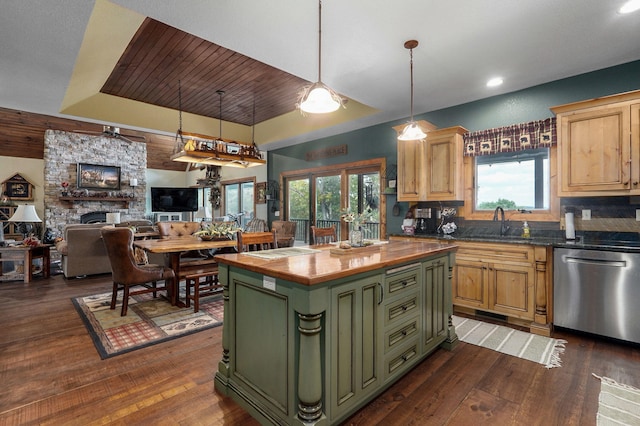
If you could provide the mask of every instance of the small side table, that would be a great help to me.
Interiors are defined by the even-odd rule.
[[[23,282],[28,283],[33,280],[33,270],[32,266],[35,259],[42,259],[42,271],[44,279],[50,277],[50,245],[41,245],[37,246],[26,246],[0,247],[0,280],[16,279],[13,275],[7,279],[3,274],[2,263],[7,261],[18,262],[22,262],[23,266]],[[20,274],[15,275],[20,276]]]

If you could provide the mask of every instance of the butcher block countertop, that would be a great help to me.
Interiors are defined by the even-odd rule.
[[[395,266],[414,261],[421,260],[428,256],[457,250],[457,245],[449,243],[418,241],[382,241],[373,245],[360,248],[353,248],[346,252],[336,253],[337,246],[333,244],[286,248],[245,253],[216,255],[215,258],[219,263],[226,264],[265,275],[287,280],[305,285],[313,285],[361,273]]]

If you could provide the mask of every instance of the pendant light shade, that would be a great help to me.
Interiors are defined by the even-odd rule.
[[[410,100],[411,113],[410,120],[402,131],[398,137],[398,140],[403,141],[418,140],[422,140],[426,138],[426,134],[414,120],[413,113],[413,49],[418,46],[418,40],[410,40],[405,42],[404,47],[410,50],[410,82],[411,102]]]
[[[426,135],[415,121],[410,121],[405,127],[398,137],[398,140],[404,141],[417,140],[422,140],[426,138]]]
[[[321,29],[322,7],[321,0],[319,0],[319,19],[318,42],[318,81],[312,85],[306,86],[302,91],[297,106],[302,112],[315,114],[322,113],[327,113],[336,111],[343,103],[341,96],[336,93],[322,82],[321,77]]]
[[[327,113],[336,111],[340,106],[342,101],[338,95],[324,84],[319,81],[305,90],[306,94],[303,94],[300,104],[300,108],[303,112],[310,113]]]

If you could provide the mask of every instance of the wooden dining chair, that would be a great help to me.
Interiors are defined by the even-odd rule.
[[[249,251],[253,251],[277,248],[276,231],[270,232],[237,232],[237,250],[239,253]]]
[[[313,244],[328,244],[333,242],[337,242],[337,238],[335,226],[323,228],[321,227],[311,226]]]
[[[278,247],[292,247],[295,242],[296,226],[297,226],[296,222],[292,221],[272,221],[272,231],[275,231],[277,236],[277,241]]]
[[[158,291],[166,291],[169,300],[173,299],[175,284],[175,274],[171,268],[153,264],[138,265],[135,260],[133,247],[134,235],[133,231],[126,227],[102,227],[101,234],[111,265],[113,284],[112,296],[110,309],[115,309],[118,291],[123,289],[123,298],[121,316],[127,316],[128,302],[129,296],[140,294],[151,293],[156,297]],[[158,287],[157,281],[164,281],[164,286]]]

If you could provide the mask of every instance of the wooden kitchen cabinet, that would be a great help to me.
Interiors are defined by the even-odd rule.
[[[425,190],[424,185],[424,180],[422,176],[424,172],[424,160],[425,152],[424,148],[425,142],[418,140],[412,141],[397,141],[397,201],[419,201],[423,195]],[[436,126],[424,120],[419,120],[418,125],[427,133],[436,129]],[[406,124],[393,127],[398,134],[402,131]]]
[[[558,132],[558,158],[559,180],[558,195],[562,197],[579,196],[640,195],[640,90],[551,108],[557,114]]]
[[[428,132],[425,146],[424,189],[424,197],[420,200],[435,201],[464,200],[463,136],[468,129],[458,126]]]
[[[448,128],[428,131],[425,141],[398,141],[398,201],[439,201],[464,200],[463,145],[463,134],[467,132],[465,128],[458,126]]]
[[[476,242],[455,241],[459,247],[456,257],[452,282],[452,298],[455,307],[485,311],[506,316],[510,321],[529,326],[532,332],[549,335],[551,319],[548,311],[551,280],[551,247],[520,244],[503,244]]]
[[[476,314],[477,310],[506,316],[508,321],[529,328],[532,333],[550,336],[552,320],[552,247],[526,244],[500,243],[488,243],[477,241],[464,241],[456,240],[451,242],[458,246],[452,273],[451,294],[454,311]],[[391,236],[390,240],[415,239],[415,237]]]
[[[419,201],[421,190],[419,186],[421,181],[420,175],[423,152],[423,141],[397,141],[397,148],[398,171],[397,178],[397,201]]]

